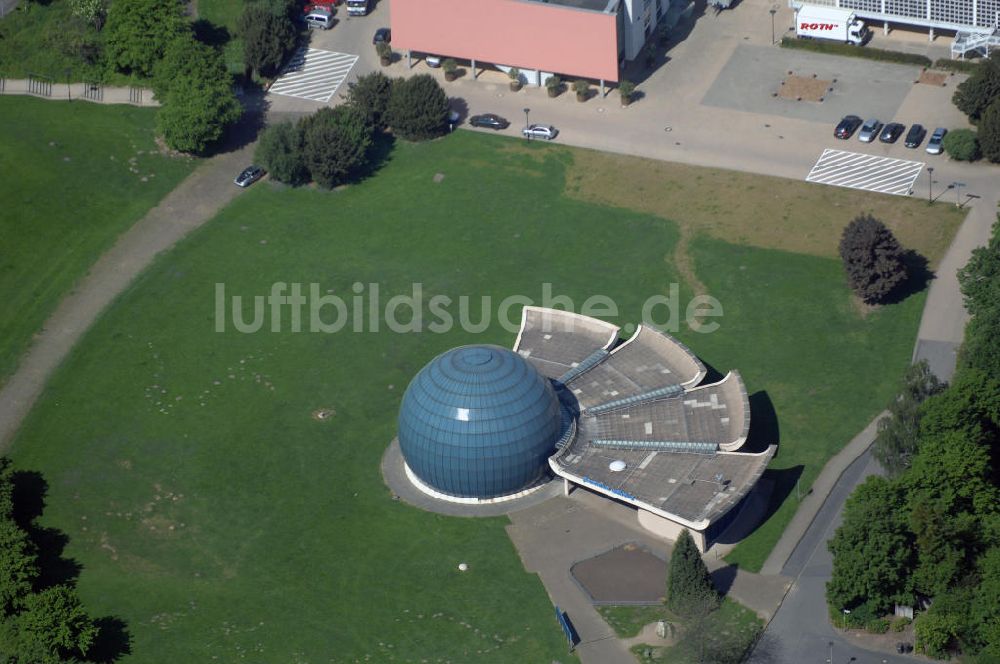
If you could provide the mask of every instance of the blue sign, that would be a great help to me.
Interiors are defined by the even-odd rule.
[[[620,489],[611,487],[601,482],[592,479],[587,476],[583,476],[583,481],[598,487],[604,490],[627,499],[630,500],[637,500],[636,496]]]
[[[571,650],[572,650],[579,641],[579,637],[576,631],[565,612],[563,612],[556,604],[555,609],[557,618],[566,636]]]

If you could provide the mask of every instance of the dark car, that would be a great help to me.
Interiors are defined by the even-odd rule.
[[[926,135],[926,130],[921,124],[913,124],[911,127],[906,136],[904,145],[908,148],[917,148],[923,141]]]
[[[376,44],[384,42],[385,43],[391,43],[391,30],[388,28],[378,28],[374,34],[372,43]]]
[[[845,140],[850,138],[854,133],[863,123],[862,118],[854,115],[849,115],[844,117],[836,127],[834,134],[836,138]]]
[[[469,120],[469,124],[473,126],[498,130],[506,129],[511,123],[504,118],[495,114],[488,113],[472,116]]]
[[[263,168],[255,165],[251,165],[243,170],[235,179],[234,182],[236,185],[244,188],[249,186],[264,176],[266,172]]]
[[[879,141],[885,143],[895,143],[906,127],[902,124],[893,122],[886,124],[879,136]]]

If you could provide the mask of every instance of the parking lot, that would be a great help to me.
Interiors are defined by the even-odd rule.
[[[826,149],[806,177],[806,181],[816,183],[898,195],[908,195],[912,192],[915,181],[925,166],[924,162],[897,159],[831,149]]]
[[[312,48],[302,47],[292,57],[277,80],[271,85],[270,93],[325,103],[329,101],[347,77],[359,56]]]

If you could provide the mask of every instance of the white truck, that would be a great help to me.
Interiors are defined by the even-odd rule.
[[[834,40],[855,45],[862,45],[868,35],[868,27],[851,10],[832,7],[826,7],[803,5],[798,10],[796,14],[796,33],[799,38],[814,38]]]
[[[368,14],[370,9],[370,0],[346,0],[347,10],[349,16],[364,16]]]

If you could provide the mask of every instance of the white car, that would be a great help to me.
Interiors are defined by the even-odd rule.
[[[870,119],[865,122],[860,131],[858,137],[861,142],[873,142],[878,135],[883,125],[878,119]]]
[[[437,68],[441,66],[441,59],[439,56],[429,55],[425,59],[426,66],[433,68]]]
[[[542,138],[548,140],[554,139],[558,134],[558,130],[554,127],[550,125],[532,124],[522,129],[522,133],[525,137],[532,138]]]
[[[948,130],[940,127],[935,129],[925,149],[928,154],[941,154],[943,147],[943,140]]]

